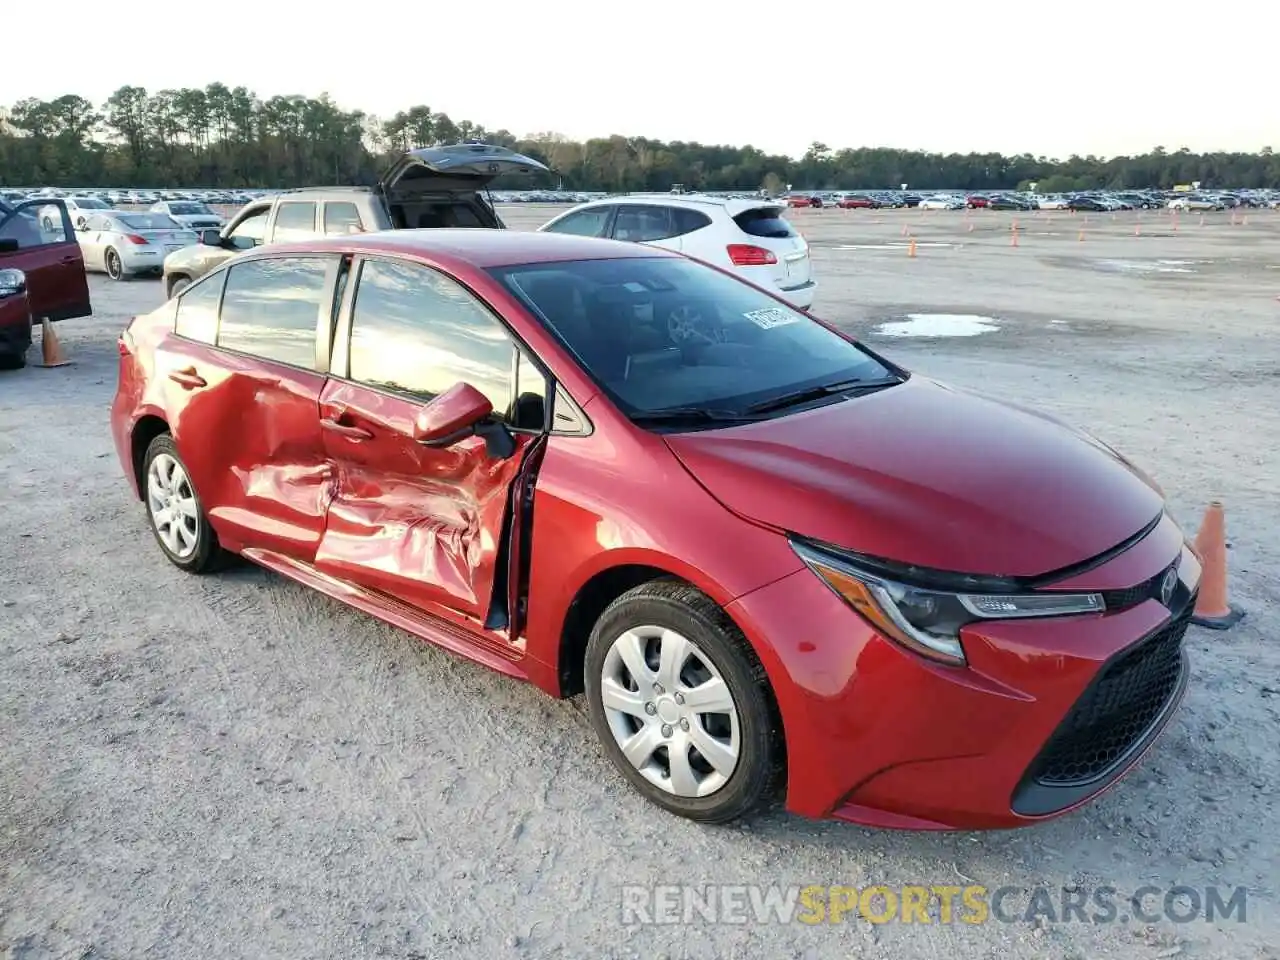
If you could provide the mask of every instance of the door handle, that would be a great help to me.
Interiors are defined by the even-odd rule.
[[[330,432],[335,433],[348,439],[359,441],[373,439],[373,433],[362,427],[343,423],[336,419],[324,418],[320,421],[322,428]]]
[[[194,367],[189,367],[184,369],[174,371],[169,374],[169,379],[186,389],[193,389],[203,387],[207,385],[206,380],[199,375]]]

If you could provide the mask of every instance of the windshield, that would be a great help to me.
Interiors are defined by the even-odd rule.
[[[135,230],[187,229],[164,214],[152,214],[140,213],[138,214],[117,214],[117,220],[128,228]]]
[[[213,211],[208,206],[203,203],[195,202],[169,202],[168,207],[171,214],[182,215],[212,215]]]
[[[676,408],[699,407],[739,412],[799,390],[854,380],[878,380],[895,373],[859,347],[744,281],[684,258],[627,258],[532,264],[497,268],[490,272],[536,311],[576,355],[584,368],[629,417]]]

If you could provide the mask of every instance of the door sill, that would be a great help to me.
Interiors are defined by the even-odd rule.
[[[527,674],[521,663],[520,651],[511,647],[503,636],[469,631],[442,618],[420,610],[392,597],[331,576],[302,561],[271,551],[248,547],[240,552],[245,558],[400,628],[424,640],[511,677],[527,680]]]

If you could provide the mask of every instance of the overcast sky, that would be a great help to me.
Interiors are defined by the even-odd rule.
[[[32,40],[8,43],[0,76],[0,103],[73,92],[99,102],[125,82],[155,89],[222,83],[247,86],[261,96],[328,93],[343,106],[385,117],[414,104],[519,135],[550,129],[576,139],[614,134],[742,145],[798,156],[815,139],[831,146],[887,146],[948,152],[994,151],[1054,156],[1145,152],[1152,147],[1253,151],[1280,143],[1280,115],[1275,106],[1274,46],[1280,27],[1280,5],[1266,0],[1221,0],[1203,7],[1136,0],[1073,0],[1069,3],[977,2],[856,3],[810,0],[765,4],[703,0],[513,2],[357,4],[264,0],[135,7],[84,0],[49,3],[8,3],[0,19],[9,38],[31,33]]]

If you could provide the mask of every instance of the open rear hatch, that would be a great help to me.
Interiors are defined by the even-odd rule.
[[[379,180],[378,189],[386,201],[392,224],[401,228],[485,227],[500,229],[503,225],[481,193],[495,178],[509,174],[531,175],[550,170],[541,162],[497,145],[478,143],[462,143],[451,145],[421,148],[406,152]]]

